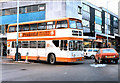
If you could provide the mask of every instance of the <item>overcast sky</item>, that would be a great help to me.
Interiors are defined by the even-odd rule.
[[[118,15],[118,3],[120,0],[108,0],[109,4],[108,2],[108,10],[109,10]],[[89,2],[99,7],[102,7],[107,8],[106,4],[107,2],[107,0],[86,0]]]

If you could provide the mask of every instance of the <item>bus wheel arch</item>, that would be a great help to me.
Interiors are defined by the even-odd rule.
[[[49,53],[47,59],[47,61],[51,64],[55,64],[56,62],[56,57],[54,53]]]

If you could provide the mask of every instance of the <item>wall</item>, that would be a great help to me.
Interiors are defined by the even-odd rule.
[[[65,12],[65,2],[63,1],[56,1],[50,2],[50,1],[46,3],[46,20],[51,19],[55,19],[62,18],[66,17]]]

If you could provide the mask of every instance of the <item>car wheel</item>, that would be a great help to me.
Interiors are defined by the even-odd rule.
[[[118,60],[115,60],[115,64],[118,64]]]
[[[56,60],[55,55],[53,54],[51,54],[49,58],[49,63],[51,64],[55,64]]]
[[[94,59],[95,58],[94,55],[91,55],[91,59]]]

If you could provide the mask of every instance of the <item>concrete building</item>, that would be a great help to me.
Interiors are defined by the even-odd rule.
[[[84,38],[84,43],[85,47],[97,47],[101,46],[102,47],[105,45],[106,41],[106,20],[105,22],[106,12],[105,14],[106,9],[102,8],[100,8],[90,3],[83,1],[41,1],[35,0],[37,1],[26,2],[24,1],[20,2],[20,17],[19,22],[35,21],[40,20],[55,19],[67,17],[71,17],[81,19],[83,24]],[[7,28],[9,24],[17,23],[17,2],[13,1],[9,1],[7,2],[0,2],[0,23],[0,37],[1,55],[4,54],[5,56],[7,41],[6,43],[7,38],[6,31],[7,33]],[[109,28],[109,38],[114,40],[115,38],[115,34],[118,35],[118,25],[114,26]],[[110,24],[108,25],[114,25],[113,19],[117,20],[116,23],[118,23],[118,16],[114,14],[109,11],[110,12],[108,12],[110,16],[109,18]],[[95,43],[97,44],[92,44]]]

